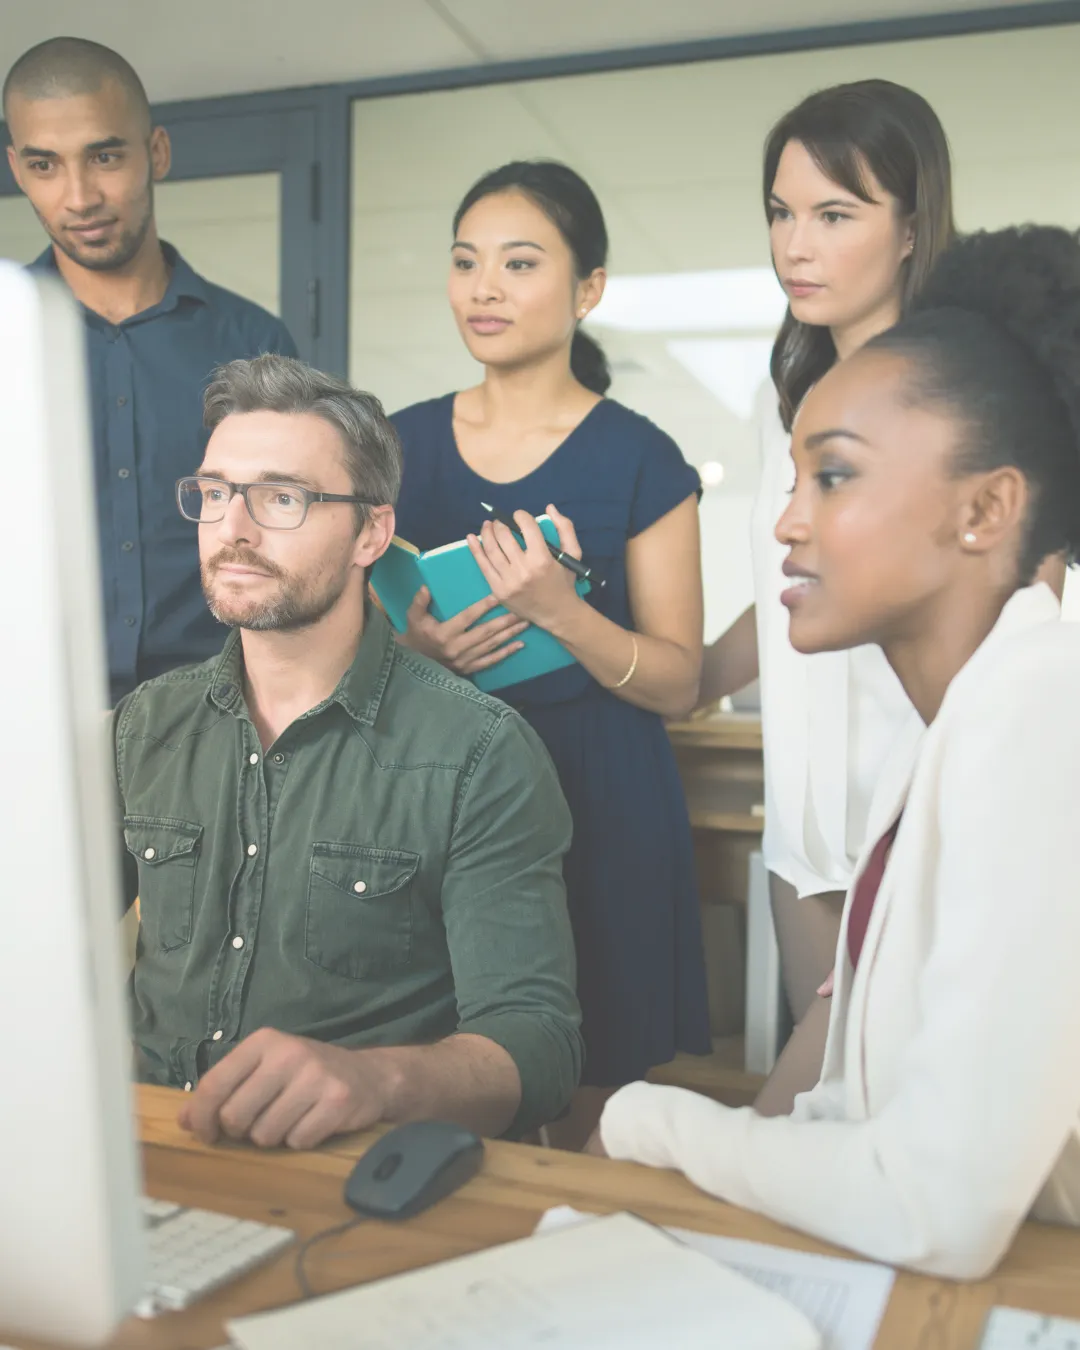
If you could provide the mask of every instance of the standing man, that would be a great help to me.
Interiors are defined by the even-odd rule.
[[[10,135],[9,163],[52,243],[31,268],[61,278],[83,308],[86,326],[111,696],[116,701],[140,682],[180,665],[204,659],[220,647],[223,632],[204,606],[195,544],[175,510],[175,481],[199,464],[208,437],[202,426],[202,398],[211,370],[225,362],[273,351],[295,356],[294,342],[281,322],[260,307],[200,277],[156,231],[152,186],[167,176],[172,151],[165,128],[153,126],[147,96],[138,75],[120,55],[92,41],[61,36],[33,47],[15,62],[3,85],[3,111]]]

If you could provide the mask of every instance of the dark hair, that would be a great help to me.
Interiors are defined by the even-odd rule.
[[[812,94],[775,124],[765,143],[763,186],[766,217],[771,219],[770,199],[782,151],[791,140],[802,144],[825,176],[865,202],[873,201],[865,176],[867,169],[898,202],[901,212],[915,221],[912,255],[905,261],[900,314],[904,314],[942,252],[955,236],[952,203],[950,153],[944,130],[929,103],[913,90],[886,80],[873,79],[832,87]],[[829,329],[796,321],[789,307],[776,340],[771,359],[771,373],[779,398],[781,419],[789,432],[802,398],[836,360],[836,350]]]
[[[517,192],[529,198],[559,230],[573,257],[576,277],[581,280],[606,264],[608,249],[608,234],[599,201],[585,180],[567,165],[556,161],[537,160],[511,162],[482,176],[466,193],[454,215],[452,228],[456,234],[462,218],[481,199],[495,194]],[[606,394],[611,382],[611,374],[602,347],[578,326],[573,337],[570,356],[571,371],[583,386],[600,395]]]
[[[1030,225],[968,236],[943,254],[907,319],[869,342],[865,348],[898,352],[911,364],[910,397],[919,403],[939,403],[957,415],[966,426],[955,469],[958,476],[1013,465],[1028,480],[1032,497],[1019,564],[1021,585],[1029,583],[1044,558],[1057,553],[1080,554],[1080,235],[1059,227]]]
[[[261,411],[315,415],[330,424],[341,436],[346,466],[355,495],[392,505],[396,502],[402,478],[402,454],[399,438],[376,396],[355,389],[340,378],[319,371],[299,360],[276,353],[266,353],[251,359],[237,359],[216,368],[204,395],[204,426],[213,431],[228,415]],[[371,513],[366,505],[356,505],[357,525],[363,527]]]
[[[132,66],[112,49],[87,39],[63,36],[49,39],[34,46],[17,59],[9,71],[3,85],[2,104],[6,117],[10,96],[17,94],[30,100],[96,93],[109,79],[119,84],[131,104],[144,117],[148,133],[151,121],[151,112],[144,86]]]

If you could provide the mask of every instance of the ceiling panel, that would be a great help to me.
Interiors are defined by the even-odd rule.
[[[812,26],[924,15],[931,12],[951,12],[1008,7],[1013,0],[848,0],[758,0],[752,5],[734,5],[727,0],[616,0],[612,4],[586,0],[548,0],[542,5],[523,4],[518,0],[440,0],[492,59],[515,59],[577,51],[602,50]]]
[[[44,0],[22,6],[14,0],[1,0],[0,70],[6,71],[19,54],[41,40],[63,34],[92,38],[118,50],[136,67],[154,102],[353,80],[476,63],[476,56],[464,38],[423,0],[307,0],[302,4],[274,4],[270,22],[265,0],[187,0],[179,7],[170,0],[100,0],[90,7],[81,0]]]
[[[539,6],[516,0],[307,0],[301,5],[276,5],[269,23],[264,0],[186,0],[182,8],[167,0],[102,0],[89,8],[83,0],[41,0],[29,6],[3,0],[3,23],[0,27],[0,72],[34,43],[62,33],[90,37],[120,50],[140,72],[154,101],[162,101],[355,80],[477,64],[483,60],[520,59],[907,15],[1001,7],[1015,0],[757,0],[753,6],[733,6],[729,0],[550,0]]]

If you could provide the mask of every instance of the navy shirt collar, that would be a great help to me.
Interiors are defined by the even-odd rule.
[[[124,321],[125,324],[138,323],[175,310],[182,300],[189,300],[199,304],[208,304],[210,300],[207,283],[183,258],[175,247],[161,240],[162,253],[171,271],[170,279],[165,294],[160,302]],[[29,270],[59,275],[54,249],[51,245],[29,265]],[[93,314],[92,310],[86,309],[87,314]]]

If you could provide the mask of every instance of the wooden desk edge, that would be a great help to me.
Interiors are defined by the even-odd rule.
[[[708,1197],[675,1173],[517,1144],[488,1141],[483,1171],[456,1195],[405,1225],[360,1225],[351,1272],[340,1265],[345,1253],[337,1251],[337,1288],[530,1234],[540,1214],[556,1204],[569,1204],[596,1213],[628,1209],[656,1222],[826,1255],[851,1256],[763,1218]],[[937,1350],[974,1350],[989,1306],[1000,1302],[1065,1316],[1080,1317],[1080,1232],[1028,1224],[994,1277],[978,1284],[956,1285],[899,1271],[874,1350],[908,1350],[915,1344],[933,1344]],[[185,1185],[211,1188],[188,1201],[228,1210],[243,1193],[271,1196],[275,1184],[259,1181],[260,1169],[276,1177],[276,1190],[311,1194],[309,1223],[333,1223],[344,1210],[338,1187],[356,1160],[381,1132],[377,1129],[334,1139],[315,1152],[265,1151],[237,1144],[206,1147],[179,1128],[176,1120],[183,1093],[142,1085],[135,1096],[149,1169],[161,1174],[161,1163],[169,1158],[173,1192]],[[221,1345],[223,1321],[243,1310],[280,1304],[280,1267],[270,1267],[178,1317],[138,1325],[128,1322],[114,1346],[175,1350],[175,1345]],[[200,1161],[207,1162],[206,1176],[200,1176]]]

